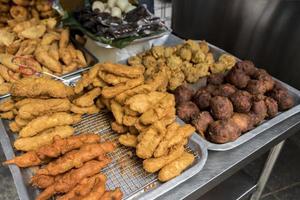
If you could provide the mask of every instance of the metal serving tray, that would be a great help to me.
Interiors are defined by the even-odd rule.
[[[124,192],[124,199],[143,199],[148,200],[156,198],[198,173],[203,167],[207,159],[208,153],[205,145],[198,134],[194,133],[191,138],[186,148],[190,152],[194,154],[196,159],[191,167],[185,171],[179,176],[165,183],[160,183],[157,178],[157,174],[151,174],[144,171],[142,165],[142,160],[135,156],[134,149],[125,147],[119,144],[117,139],[119,134],[113,132],[110,127],[110,123],[112,119],[112,115],[107,111],[100,112],[102,113],[91,115],[85,115],[82,121],[74,126],[75,128],[75,134],[86,133],[88,132],[101,134],[103,140],[117,141],[118,145],[117,149],[109,155],[113,160],[111,164],[101,171],[107,176],[107,183],[106,185],[109,190],[118,187]],[[32,200],[38,195],[39,190],[29,185],[28,183],[36,168],[21,169],[14,165],[9,165],[20,200]],[[6,159],[10,159],[19,154],[20,152],[15,151],[12,146],[13,142],[16,138],[16,134],[14,134],[9,130],[8,125],[9,121],[5,120],[0,120],[0,140]],[[184,124],[184,122],[178,119],[179,124]]]

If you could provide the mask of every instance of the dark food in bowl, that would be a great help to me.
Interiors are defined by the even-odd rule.
[[[214,121],[212,117],[208,111],[201,111],[203,112],[199,112],[193,119],[191,123],[196,128],[197,132],[201,134],[204,138],[204,133],[205,133],[209,125],[210,124]]]
[[[226,120],[220,120],[213,122],[209,125],[209,129],[208,131],[207,138],[211,141],[215,143],[221,144],[233,141],[237,139],[241,134],[241,132],[239,128],[234,122],[234,121],[228,119]]]
[[[201,110],[203,109],[207,109],[210,105],[210,101],[212,97],[210,93],[204,88],[200,88],[195,94],[193,97],[193,101]]]
[[[211,112],[214,118],[219,120],[226,119],[230,118],[233,114],[233,106],[229,98],[220,96],[216,96],[212,98],[210,102],[211,110]]]
[[[239,90],[230,96],[230,99],[234,107],[234,111],[241,113],[248,113],[250,111],[252,104],[252,98],[251,94],[246,91]]]
[[[177,114],[179,118],[180,118],[187,123],[189,123],[193,117],[197,115],[200,111],[196,104],[190,101],[186,101],[188,102],[184,102],[177,106]]]
[[[174,92],[175,97],[176,101],[176,105],[180,105],[179,104],[184,102],[189,101],[191,100],[194,93],[194,91],[186,86],[184,85],[180,85],[182,86],[177,87]]]

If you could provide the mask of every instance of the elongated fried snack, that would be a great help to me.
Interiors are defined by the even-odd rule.
[[[88,144],[83,146],[78,150],[74,150],[70,152],[69,152],[62,157],[50,163],[43,168],[38,170],[36,174],[49,175],[57,175],[65,172],[73,168],[77,168],[81,167],[83,163],[98,157],[114,150],[115,146],[114,143],[108,142],[104,142],[106,143],[96,144]]]
[[[117,85],[117,84],[126,82],[130,80],[130,78],[120,76],[116,76],[116,75],[104,72],[101,69],[98,74],[99,77],[104,81],[109,84],[113,85]]]
[[[95,200],[102,199],[102,197],[105,193],[106,179],[105,175],[101,175],[96,179],[95,184],[91,192],[86,195],[87,196],[82,197],[82,200]],[[118,199],[120,194],[115,192],[111,194],[111,197],[114,199]]]
[[[46,99],[44,100],[40,100],[39,102],[35,102],[29,103],[21,107],[18,112],[19,116],[24,119],[31,119],[37,116],[40,116],[46,114],[50,114],[56,112],[69,111],[71,107],[70,101],[67,99]]]
[[[35,54],[35,58],[42,64],[49,69],[54,72],[61,73],[62,71],[62,66],[59,61],[56,60],[50,56],[48,52],[44,51],[37,51]]]
[[[70,126],[56,126],[55,128],[49,129],[40,133],[41,134],[36,135],[32,137],[18,138],[14,143],[14,147],[18,150],[27,151],[36,150],[40,147],[47,144],[51,144],[55,136],[60,136],[61,138],[65,138],[72,135],[74,132],[74,128]]]
[[[11,82],[12,83],[16,81],[17,80],[13,77],[15,76],[13,76],[9,73],[13,71],[9,71],[9,69],[5,66],[0,64],[0,74],[3,79],[8,82]]]
[[[13,121],[9,123],[9,127],[11,131],[15,133],[20,131],[21,129],[21,127],[14,121]]]
[[[125,105],[129,105],[130,109],[134,111],[136,111],[140,113],[143,113],[153,106],[153,105],[157,103],[163,98],[166,96],[166,93],[158,92],[151,92],[147,94],[138,94],[134,96],[133,96],[126,100]]]
[[[123,120],[123,124],[127,126],[134,126],[135,124],[138,119],[138,117],[134,116],[124,115]]]
[[[13,71],[16,72],[19,70],[19,66],[17,65],[13,62],[14,56],[10,54],[0,54],[0,63],[8,68]]]
[[[6,111],[8,112],[0,113],[0,118],[5,119],[13,119],[15,116],[13,112],[14,111]]]
[[[69,192],[66,194],[56,199],[59,200],[65,200],[80,199],[84,199],[88,198],[89,199],[93,199],[98,200],[104,194],[105,190],[106,176],[103,174],[98,174],[91,177],[83,179],[78,185]]]
[[[19,80],[13,84],[11,90],[11,94],[14,96],[31,97],[44,96],[48,96],[58,98],[64,98],[73,95],[74,93],[72,88],[65,85],[62,82],[43,77],[37,78],[32,77],[28,77],[20,80]]]
[[[14,107],[14,102],[10,99],[3,101],[0,103],[0,112],[4,112],[11,111]]]
[[[124,110],[121,105],[114,100],[111,100],[111,105],[110,105],[112,113],[115,118],[116,122],[119,124],[123,124]]]
[[[180,157],[171,162],[165,166],[159,171],[158,178],[160,181],[165,182],[181,174],[183,170],[184,170],[191,165],[194,161],[194,159],[195,159],[193,154],[186,152],[184,152]]]
[[[5,83],[0,84],[0,95],[4,95],[10,92],[12,85],[13,84],[9,83],[3,82]]]
[[[138,77],[140,78],[132,79],[124,83],[121,83],[116,85],[112,87],[104,87],[102,93],[102,95],[106,98],[112,98],[121,93],[125,91],[133,88],[139,85],[143,84],[144,80],[144,77]]]
[[[123,195],[122,191],[118,188],[114,189],[116,190],[108,191],[107,190],[104,194],[100,199],[103,200],[121,200],[123,196]]]
[[[133,135],[129,133],[125,134],[124,134],[119,137],[118,140],[120,143],[121,144],[128,147],[136,147],[137,143],[138,143],[137,136],[135,135]]]
[[[93,66],[87,73],[83,74],[81,78],[77,83],[74,90],[76,94],[77,94],[83,91],[83,89],[93,82],[93,80],[97,77],[99,69],[100,69],[102,65],[101,64],[97,64]]]
[[[170,149],[170,151],[168,155],[157,158],[150,158],[143,161],[143,167],[147,172],[152,173],[156,172],[166,165],[179,157],[183,154],[184,150],[184,145],[187,141],[188,140],[176,145]]]
[[[25,99],[22,99],[18,101],[15,103],[15,107],[18,109],[26,104],[31,103],[36,103],[43,102],[44,99],[27,98],[23,98]]]
[[[143,66],[132,66],[130,67],[126,65],[119,64],[107,63],[103,63],[102,66],[102,70],[106,72],[120,76],[122,76],[130,78],[136,78],[142,76],[145,70]]]
[[[90,91],[86,93],[82,96],[74,100],[74,104],[78,105],[76,106],[84,107],[88,107],[93,105],[94,103],[94,99],[100,95],[101,93],[101,89],[99,88],[95,88]]]
[[[78,123],[81,119],[81,115],[73,115],[68,113],[62,112],[58,112],[60,113],[55,113],[51,115],[41,116],[33,120],[26,125],[19,133],[20,137],[28,137],[33,136],[44,130],[57,126],[69,125]]]
[[[5,161],[3,164],[7,165],[12,164],[14,164],[20,167],[24,167],[35,166],[39,165],[43,162],[42,161],[38,156],[35,151],[30,151],[26,153],[21,155],[21,156],[16,157],[10,160]]]
[[[79,114],[94,114],[99,112],[101,110],[97,107],[95,106],[97,105],[93,105],[88,107],[80,107],[73,104],[72,103],[71,108],[70,110],[74,113]]]
[[[122,134],[127,132],[128,131],[128,127],[124,126],[120,124],[119,124],[115,121],[116,122],[112,122],[111,125],[112,130],[116,132],[117,133]]]
[[[189,137],[195,132],[195,128],[192,125],[188,124],[183,125],[185,126],[180,127],[177,129],[177,133],[170,139],[168,143],[168,147],[170,147],[181,142],[182,142],[182,140]]]

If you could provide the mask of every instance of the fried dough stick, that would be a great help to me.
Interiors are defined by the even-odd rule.
[[[112,151],[115,149],[115,144],[111,142],[104,142],[106,143],[96,144],[88,144],[83,146],[78,150],[74,150],[70,152],[69,152],[56,160],[52,162],[51,162],[43,168],[38,170],[36,174],[45,175],[57,175],[65,172],[75,167],[76,168],[81,167],[83,163],[84,163]]]
[[[57,177],[45,176],[35,175],[32,179],[32,184],[41,188],[47,188],[35,199],[40,200],[45,200],[58,193],[66,193],[70,191],[79,183],[85,178],[92,176],[99,173],[99,171],[112,161],[109,158],[105,157],[100,161],[92,160],[84,164],[81,168],[72,170],[63,175],[55,176]]]
[[[55,136],[52,144],[46,145],[39,148],[35,151],[30,151],[26,153],[16,157],[13,159],[5,161],[4,164],[15,164],[20,167],[27,167],[39,165],[46,159],[49,158],[55,158],[72,150],[77,149],[86,144],[91,144],[99,142],[101,141],[100,135],[94,134],[81,134],[83,135],[72,136],[68,138],[62,138],[59,136]]]
[[[76,94],[77,94],[83,91],[83,89],[89,85],[93,82],[96,77],[97,79],[98,72],[101,67],[102,64],[97,63],[99,64],[94,65],[87,73],[83,74],[81,78],[77,83],[74,90]]]
[[[123,196],[123,195],[122,191],[118,188],[114,189],[116,190],[108,191],[106,191],[102,197],[101,196],[100,200],[121,200]]]
[[[16,108],[19,109],[23,106],[29,103],[39,103],[44,101],[44,99],[30,98],[26,98],[22,99],[16,102],[15,105]]]
[[[92,176],[93,177],[83,179],[78,185],[69,192],[66,194],[56,199],[59,200],[66,200],[85,199],[93,199],[98,200],[104,194],[105,190],[106,176],[103,174],[99,174]]]
[[[37,116],[40,116],[46,114],[50,114],[56,112],[58,112],[69,111],[71,106],[70,101],[67,99],[44,99],[46,100],[41,100],[37,102],[35,102],[29,103],[21,107],[20,108],[18,112],[19,116],[24,119],[31,119]]]
[[[136,78],[142,76],[145,70],[143,66],[132,66],[130,67],[126,65],[119,64],[107,63],[103,63],[102,66],[102,70],[109,73],[114,74],[118,76],[121,76],[131,78]]]
[[[101,93],[101,89],[99,88],[95,88],[86,93],[82,96],[74,100],[74,104],[81,107],[88,107],[93,105],[94,103],[94,99],[100,95]]]
[[[43,77],[36,78],[34,77],[27,77],[21,79],[12,84],[11,92],[12,96],[32,97],[43,96],[48,96],[56,98],[64,98],[73,95],[74,93],[72,88],[63,84],[62,82]]]
[[[29,122],[19,133],[20,137],[28,137],[33,136],[44,130],[57,126],[68,125],[74,124],[78,123],[81,119],[81,115],[74,115],[64,112],[59,112],[51,115],[49,115],[41,116]]]

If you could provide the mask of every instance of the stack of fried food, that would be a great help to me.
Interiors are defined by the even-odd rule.
[[[49,144],[41,146],[35,150],[30,151],[5,162],[3,164],[14,164],[22,168],[36,166],[41,166],[31,179],[30,184],[44,190],[37,196],[36,200],[46,200],[55,195],[61,195],[56,198],[62,200],[71,200],[75,199],[88,200],[95,199],[100,200],[105,199],[114,199],[118,200],[122,199],[122,193],[118,187],[112,191],[106,191],[105,185],[106,183],[106,176],[99,171],[107,166],[112,161],[106,154],[113,151],[115,148],[115,144],[110,142],[101,143],[101,139],[99,135],[95,134],[80,134],[82,135],[72,136],[64,139],[59,136],[55,136],[54,140]]]
[[[103,63],[96,65],[83,75],[75,87],[75,93],[81,93],[86,88],[102,88],[101,97],[97,101],[100,106],[105,105],[112,113],[116,121],[111,124],[112,129],[117,133],[122,134],[119,138],[119,142],[123,145],[136,148],[136,155],[144,160],[144,169],[149,172],[153,173],[159,171],[159,180],[166,181],[179,175],[185,169],[193,163],[194,159],[194,155],[185,151],[184,146],[187,142],[189,137],[195,130],[191,125],[181,127],[175,122],[175,97],[170,93],[158,91],[165,91],[168,83],[166,68],[163,68],[152,76],[152,78],[144,82],[144,67],[139,65],[130,67],[125,65],[108,63]]]
[[[187,82],[189,83],[193,83],[199,80],[199,78],[206,76],[212,73],[218,73],[223,72],[230,69],[235,65],[236,61],[235,57],[228,54],[224,54],[219,57],[217,61],[214,60],[213,54],[209,52],[209,48],[208,44],[204,41],[198,42],[192,40],[188,40],[183,44],[172,46],[165,47],[163,46],[155,46],[149,50],[138,55],[132,57],[128,59],[128,64],[134,66],[139,65],[143,65],[146,69],[144,74],[146,79],[151,78],[162,68],[166,68],[168,76],[168,85],[167,89],[172,90],[176,89],[179,86]]]
[[[9,90],[11,84],[23,77],[27,77],[38,73],[45,72],[57,75],[60,75],[72,72],[82,67],[86,67],[87,63],[83,53],[74,47],[74,45],[70,42],[69,29],[65,28],[60,28],[62,29],[55,28],[57,21],[53,18],[41,20],[33,18],[33,19],[27,21],[19,22],[8,27],[0,29],[0,94],[6,94]]]
[[[207,86],[200,88],[195,92],[190,88],[184,85],[177,88],[175,92],[177,107],[177,115],[187,123],[193,124],[201,135],[212,142],[217,143],[226,143],[236,140],[242,134],[252,129],[266,119],[270,119],[276,116],[279,111],[284,111],[294,106],[294,99],[280,83],[275,81],[264,69],[256,68],[251,61],[240,61],[227,73],[221,73],[212,75],[208,77]]]
[[[51,2],[47,0],[1,0],[0,3],[0,28],[4,27],[8,24],[25,21],[32,18],[41,19],[52,17],[55,15],[55,11],[52,8]]]

